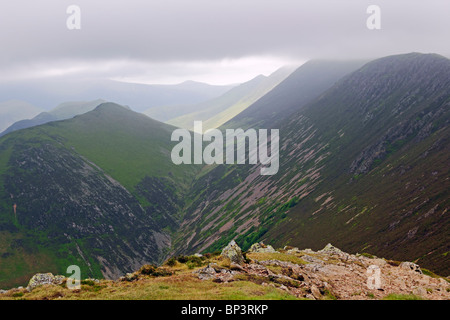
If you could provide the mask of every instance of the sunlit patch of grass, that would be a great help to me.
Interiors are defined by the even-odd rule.
[[[271,260],[277,260],[285,262],[290,262],[292,263],[301,265],[302,264],[306,264],[306,262],[300,258],[294,255],[279,253],[248,253],[246,257],[252,260],[264,261]]]
[[[99,282],[85,281],[79,290],[71,290],[64,287],[47,285],[35,288],[33,291],[29,292],[25,290],[13,291],[6,295],[0,295],[0,299],[48,300],[58,299],[79,300],[198,300],[265,300],[269,299],[282,300],[297,299],[288,293],[270,286],[262,286],[247,279],[225,283],[216,283],[212,281],[203,281],[198,279],[195,275],[190,272],[186,272],[168,277],[160,277],[142,278],[138,281],[130,282],[103,280]]]
[[[429,277],[436,278],[441,278],[440,276],[429,270],[424,268],[421,268],[422,271],[424,275],[431,276]]]

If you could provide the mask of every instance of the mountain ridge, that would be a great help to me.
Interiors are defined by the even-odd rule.
[[[356,70],[363,65],[366,61],[351,60],[347,61],[319,60],[310,60],[299,67],[274,89],[223,125],[222,128],[243,126],[247,127],[251,126],[255,127],[274,125],[272,122],[281,120],[279,118],[286,118],[298,108],[303,106],[317,97],[332,86],[337,81],[346,75]],[[276,110],[273,109],[276,105]]]

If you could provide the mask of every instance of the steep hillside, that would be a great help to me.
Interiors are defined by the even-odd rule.
[[[173,165],[170,159],[171,142],[170,137],[173,128],[115,104],[106,103],[99,106],[93,111],[69,120],[55,122],[11,133],[0,139],[0,157],[1,197],[0,219],[1,255],[0,284],[20,283],[38,268],[61,273],[71,264],[80,265],[84,274],[99,277],[116,277],[145,263],[158,263],[170,245],[170,232],[177,227],[183,196],[195,172],[196,167],[182,168]]]
[[[307,62],[301,66],[270,92],[257,101],[228,122],[223,125],[224,128],[253,127],[277,127],[282,120],[287,118],[293,113],[322,94],[344,76],[360,68],[366,62],[362,61],[335,61],[313,60]]]
[[[240,123],[244,126],[261,124],[265,128],[280,128],[280,170],[275,176],[260,176],[258,166],[241,165],[229,166],[225,165],[206,168],[195,184],[190,196],[192,203],[187,209],[180,236],[173,246],[175,252],[214,250],[233,238],[245,248],[257,240],[263,239],[277,246],[288,244],[316,249],[331,241],[349,252],[367,251],[397,260],[416,260],[426,267],[445,274],[450,273],[450,264],[448,259],[449,221],[447,212],[449,204],[449,151],[450,61],[439,55],[413,54],[388,57],[371,62],[337,82],[333,87],[307,105],[284,102],[297,100],[295,84],[291,92],[287,87],[277,103],[274,90],[258,102],[272,97],[273,104],[268,103],[245,119],[244,113],[250,113],[255,104],[225,126]],[[277,117],[275,110],[287,110],[289,117]]]

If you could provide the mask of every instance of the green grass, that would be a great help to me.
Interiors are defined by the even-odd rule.
[[[121,122],[107,121],[108,119],[99,121],[90,114],[61,123],[56,124],[48,129],[50,134],[54,133],[63,137],[65,146],[69,148],[73,147],[79,153],[100,167],[129,190],[133,189],[145,176],[165,176],[170,172],[176,176],[183,174],[183,170],[169,162],[167,152],[170,158],[170,127],[161,125],[142,116],[134,115],[125,111],[124,116],[120,116]],[[166,154],[162,153],[165,149]],[[103,112],[100,116],[104,116]]]
[[[285,254],[276,252],[278,253],[247,253],[247,258],[260,261],[273,260],[277,260],[286,262],[290,262],[296,264],[303,265],[301,264],[306,264],[306,262],[300,258],[294,255]]]
[[[15,233],[11,233],[6,231],[0,231],[0,256],[7,253],[7,256],[0,258],[0,289],[21,286],[26,286],[33,275],[39,272],[50,272],[56,274],[66,275],[67,267],[71,265],[77,265],[81,268],[81,275],[99,278],[103,277],[101,271],[100,265],[98,261],[94,260],[93,255],[89,254],[90,249],[83,250],[86,260],[87,258],[91,266],[88,266],[84,260],[79,257],[74,243],[60,244],[49,242],[45,233],[41,233],[32,235],[24,231]],[[20,247],[12,244],[21,243]],[[84,245],[80,243],[82,249]]]
[[[267,286],[263,286],[247,281],[236,281],[228,283],[215,283],[212,281],[201,281],[191,274],[185,273],[167,278],[148,278],[133,282],[122,282],[102,281],[97,284],[88,283],[82,284],[81,289],[72,291],[62,286],[44,286],[36,288],[30,294],[26,290],[15,292],[0,298],[7,299],[54,299],[87,300],[89,299],[98,300],[296,300],[297,298],[281,290]]]
[[[43,272],[54,272],[58,270],[54,259],[49,250],[35,250],[31,251],[22,247],[12,249],[11,244],[18,241],[23,241],[26,237],[21,233],[16,233],[12,234],[6,231],[0,231],[0,255],[8,254],[0,258],[0,289],[7,289],[16,286],[26,286],[29,280],[36,272],[36,270],[40,270]],[[14,274],[14,278],[10,276]]]
[[[48,141],[52,143],[61,143],[68,149],[72,149],[92,162],[118,181],[130,191],[146,176],[166,177],[170,175],[177,181],[178,185],[186,187],[190,184],[196,172],[200,170],[200,166],[175,166],[170,159],[170,151],[177,142],[171,142],[171,133],[176,128],[153,120],[140,114],[133,112],[114,104],[106,104],[101,108],[80,116],[67,120],[49,123],[41,126],[18,131],[4,137],[0,142],[4,143],[9,138],[10,142],[21,140],[29,144],[33,141]],[[0,152],[0,173],[5,171],[5,165],[9,158],[12,150]]]
[[[442,277],[427,269],[423,268],[421,268],[422,271],[424,275],[431,276],[429,277],[436,278],[442,278]]]

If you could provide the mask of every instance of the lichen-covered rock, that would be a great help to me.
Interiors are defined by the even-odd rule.
[[[401,268],[407,270],[409,270],[417,272],[420,274],[423,274],[422,270],[420,269],[419,265],[415,264],[411,262],[403,262],[398,266]]]
[[[244,271],[244,269],[241,265],[231,262],[230,266],[230,270],[240,271]]]
[[[216,270],[209,264],[208,266],[197,271],[195,272],[197,273],[200,280],[210,280],[215,278],[216,274]]]
[[[131,282],[139,279],[138,271],[133,273],[127,273],[123,276],[119,278],[119,281],[126,282]]]
[[[169,276],[173,274],[173,272],[164,268],[160,268],[153,265],[150,265],[146,264],[141,267],[138,271],[135,277],[139,277],[139,275],[149,276],[160,277]]]
[[[27,290],[30,291],[39,286],[50,284],[51,285],[58,285],[63,283],[65,279],[65,277],[59,275],[55,276],[51,273],[38,273],[33,276],[30,280],[27,287]]]
[[[269,245],[266,245],[262,242],[258,242],[260,243],[255,243],[250,247],[249,252],[258,253],[275,253],[277,252],[273,247]]]
[[[221,268],[216,264],[214,263],[210,263],[207,267],[200,269],[196,271],[195,272],[200,280],[212,280],[216,282],[229,282],[234,280],[234,276],[237,272],[234,271]]]
[[[386,265],[387,263],[388,262],[384,259],[378,258],[374,258],[371,260],[371,264],[374,265],[376,265],[380,267]]]
[[[241,248],[238,246],[234,240],[232,240],[222,251],[221,255],[229,259],[233,262],[237,264],[243,264],[245,261]]]
[[[287,249],[286,253],[291,254],[298,254],[302,253],[302,251],[295,247],[293,248]]]
[[[319,253],[334,254],[339,255],[344,254],[344,252],[330,244],[329,242],[323,249],[319,251]]]
[[[312,294],[315,299],[320,300],[322,299],[322,296],[320,291],[317,286],[313,284],[310,289]]]
[[[236,273],[235,271],[223,269],[221,272],[216,274],[215,278],[217,278],[213,281],[217,282],[221,282],[225,283],[230,282],[234,280],[234,276]]]

